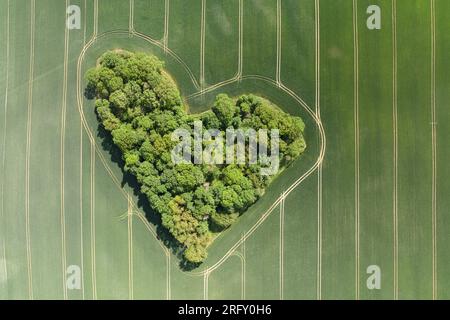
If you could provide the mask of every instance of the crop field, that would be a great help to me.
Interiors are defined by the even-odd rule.
[[[0,0],[0,237],[0,299],[450,299],[450,165],[450,71],[450,0]],[[91,101],[84,97],[85,73],[105,51],[118,48],[151,53],[159,57],[175,80],[191,113],[209,110],[217,93],[228,93],[231,97],[250,92],[266,97],[291,114],[301,116],[305,123],[306,152],[272,183],[264,195],[231,227],[217,237],[208,250],[208,259],[194,270],[184,270],[162,232],[159,218],[152,215],[134,180],[123,172],[123,162],[103,136]],[[66,29],[66,8],[72,5],[80,7],[80,29]],[[380,29],[368,29],[368,6],[380,7]],[[74,266],[81,272],[81,288],[72,288],[66,283]],[[379,287],[368,286],[374,265],[378,271]]]

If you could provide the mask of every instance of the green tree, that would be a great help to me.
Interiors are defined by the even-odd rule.
[[[193,263],[200,263],[204,261],[206,259],[207,255],[206,249],[202,246],[198,245],[193,245],[195,246],[190,246],[185,249],[184,254],[185,259]]]
[[[237,218],[239,217],[238,213],[222,213],[214,212],[211,217],[211,220],[215,227],[219,229],[220,230],[225,229],[229,227],[236,222]]]
[[[225,129],[231,126],[232,122],[235,112],[235,106],[234,101],[225,94],[219,94],[216,98],[212,110],[218,119],[221,125],[221,129]]]
[[[306,145],[303,134],[305,126],[301,118],[288,115],[268,100],[252,95],[242,95],[235,99],[223,94],[218,95],[211,110],[196,115],[188,114],[175,83],[163,69],[164,63],[154,56],[117,50],[106,52],[98,61],[98,66],[87,71],[86,76],[87,85],[85,93],[88,98],[95,98],[95,108],[98,118],[105,130],[111,134],[113,142],[121,150],[124,163],[124,170],[135,176],[152,209],[161,216],[162,224],[176,240],[183,249],[184,260],[193,263],[201,263],[207,256],[207,248],[211,241],[211,229],[220,230],[228,227],[235,223],[241,213],[254,203],[263,193],[272,178],[260,175],[260,165],[212,165],[174,164],[171,159],[171,151],[177,142],[171,140],[171,133],[178,128],[185,128],[192,134],[193,121],[203,120],[204,129],[225,129],[229,127],[245,129],[279,129],[281,141],[279,142],[283,166],[287,166],[304,152]]]
[[[112,93],[109,98],[110,103],[118,110],[123,111],[128,107],[129,103],[129,101],[126,95],[123,91],[119,90],[117,90]]]
[[[135,130],[128,124],[121,124],[120,127],[112,131],[113,141],[124,153],[131,150],[136,146],[143,140],[144,136],[140,134]]]

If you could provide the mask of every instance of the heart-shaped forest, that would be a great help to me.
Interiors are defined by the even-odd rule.
[[[199,114],[190,114],[174,81],[164,69],[164,63],[153,55],[116,50],[104,53],[97,62],[97,66],[88,70],[86,74],[88,96],[94,98],[97,117],[106,131],[110,133],[114,144],[121,150],[125,171],[135,176],[152,209],[161,216],[162,224],[179,243],[183,250],[183,256],[187,263],[199,264],[207,257],[207,248],[218,234],[235,223],[242,214],[264,194],[265,190],[281,170],[289,165],[304,152],[306,145],[303,134],[305,125],[300,117],[291,116],[266,99],[250,94],[232,98],[224,94],[218,94],[211,109]]]

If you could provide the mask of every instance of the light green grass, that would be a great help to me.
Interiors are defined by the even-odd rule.
[[[163,266],[167,265],[167,259],[165,254],[159,243],[155,240],[153,236],[144,225],[140,219],[133,215],[133,273],[134,299],[166,299],[167,295],[166,288],[166,268]],[[151,260],[149,257],[151,252]]]
[[[187,63],[198,80],[200,75],[200,40],[201,18],[201,0],[194,0],[190,1],[180,0],[170,0],[169,29],[168,42],[168,46]]]
[[[447,15],[450,9],[450,2],[439,0],[436,3],[436,77],[437,84],[436,91],[436,115],[438,124],[437,129],[437,143],[438,147],[437,160],[437,197],[438,201],[437,206],[437,250],[438,254],[437,265],[438,297],[444,299],[450,299],[450,294],[448,288],[450,285],[450,275],[447,271],[450,265],[450,253],[445,244],[450,242],[450,234],[448,231],[450,227],[450,222],[448,212],[448,208],[450,205],[448,194],[450,194],[450,172],[448,162],[450,155],[448,145],[448,138],[450,131],[450,114],[447,107],[450,100],[450,92],[445,84],[450,83],[450,75],[446,69],[448,62],[447,55],[450,49],[450,35],[447,31],[450,27],[450,21]]]
[[[98,0],[98,7],[99,13],[98,20],[98,32],[100,33],[113,30],[129,30],[129,18],[130,10],[129,1],[117,0]]]
[[[366,14],[360,10],[358,16],[359,70],[359,174],[360,196],[359,200],[360,216],[360,270],[361,274],[360,295],[363,299],[376,298],[393,299],[393,176],[393,104],[392,99],[393,91],[392,44],[391,12],[391,1],[358,1],[358,8],[366,8],[373,3],[378,5],[383,9],[382,29],[376,31],[368,30],[366,26]],[[381,290],[368,290],[365,281],[367,277],[366,270],[369,265],[378,265],[383,273],[383,282]]]
[[[85,42],[89,41],[94,31],[94,1],[84,0],[80,8],[83,8],[84,12],[83,21],[83,28],[82,28],[84,35]]]
[[[164,17],[165,11],[164,0],[149,1],[145,0],[135,0],[134,13],[135,11],[134,20],[134,28],[138,31],[143,33],[151,37],[156,40],[161,40],[164,35]]]
[[[327,136],[327,147],[322,169],[322,237],[318,239],[318,187],[317,172],[308,177],[286,198],[284,217],[283,286],[285,299],[316,298],[319,292],[322,299],[355,299],[357,285],[361,299],[394,298],[393,123],[393,74],[391,0],[358,1],[360,211],[359,258],[360,278],[356,284],[355,184],[354,51],[352,0],[320,0],[320,112]],[[91,147],[88,135],[82,132],[76,97],[77,61],[83,45],[91,38],[94,28],[93,0],[70,0],[82,8],[82,29],[70,31],[67,102],[64,147],[64,203],[67,264],[82,265],[84,290],[68,292],[68,299],[129,298],[129,251],[127,221],[118,219],[127,209],[127,200],[122,191],[129,193],[136,204],[138,200],[129,184],[121,185],[123,173],[97,135],[97,122],[91,101],[83,100],[86,119],[101,154],[94,154],[95,170],[91,166]],[[430,0],[397,0],[398,96],[398,274],[399,298],[432,298],[431,77],[431,41]],[[63,298],[60,154],[64,43],[64,2],[57,0],[38,0],[36,4],[36,23],[30,168],[30,222],[33,292],[35,298]],[[10,0],[10,50],[7,115],[3,107],[5,80],[0,78],[0,133],[6,116],[6,144],[0,148],[6,159],[1,175],[5,187],[1,237],[5,242],[7,282],[0,282],[0,298],[28,298],[27,249],[25,215],[25,169],[30,41],[30,1]],[[204,276],[193,274],[216,264],[272,204],[285,189],[315,163],[319,148],[317,128],[311,117],[291,98],[274,85],[258,80],[245,79],[188,100],[192,112],[200,112],[210,107],[216,93],[226,92],[233,96],[250,92],[263,95],[290,113],[302,116],[306,123],[307,152],[273,183],[266,194],[231,229],[224,232],[210,247],[207,262],[192,273],[181,271],[177,257],[170,253],[170,298],[175,299],[204,299]],[[450,79],[446,70],[449,47],[448,3],[444,0],[436,0],[436,33],[437,191],[437,298],[448,298],[450,257],[445,246],[449,240],[448,197],[448,107]],[[316,109],[314,0],[282,0],[281,82],[307,102],[312,109]],[[269,216],[245,241],[245,298],[279,299],[280,295],[280,215],[278,205]],[[206,8],[205,76],[207,86],[232,77],[237,73],[238,51],[238,1],[208,0]],[[258,74],[276,80],[276,0],[244,1],[243,75]],[[134,215],[133,220],[133,291],[135,299],[165,299],[167,295],[167,255],[158,241]],[[199,82],[200,76],[201,1],[170,0],[169,46],[183,61]],[[183,66],[161,48],[125,33],[97,39],[87,52],[82,67],[82,73],[93,65],[100,54],[109,49],[122,48],[153,53],[163,59],[185,97],[197,91]],[[241,298],[241,259],[232,255],[209,275],[209,299]],[[135,0],[134,28],[160,41],[164,31],[164,1]],[[99,0],[99,33],[129,28],[129,1]],[[369,4],[379,4],[382,10],[382,31],[368,31],[365,25],[366,9]],[[366,287],[366,267],[371,264],[380,265],[382,273],[382,290],[369,292]],[[0,3],[0,16],[5,26],[7,1]],[[120,185],[115,184],[101,161],[102,156]],[[0,71],[6,69],[4,45],[0,55]],[[0,40],[6,41],[6,29],[1,27]],[[95,187],[95,195],[91,189],[91,178]]]
[[[355,299],[355,281],[355,185],[354,181],[355,169],[354,150],[355,152],[354,133],[353,68],[353,30],[352,5],[350,1],[341,0],[339,1],[322,1],[320,8],[320,38],[321,42],[320,103],[321,114],[327,135],[327,150],[323,165],[322,182],[323,211],[322,275],[322,299]]]
[[[276,71],[276,50],[277,46],[276,37],[276,0],[267,0],[263,1],[253,0],[244,1],[244,35],[243,62],[243,74],[255,74],[265,76],[274,79]]]
[[[315,11],[313,0],[284,0],[282,3],[282,32],[281,47],[282,51],[281,60],[281,79],[284,84],[293,90],[303,98],[306,102],[312,106],[315,104]]]
[[[3,50],[0,51],[0,72],[3,76],[0,80],[0,119],[6,120],[7,109],[5,105],[6,92],[7,88],[7,65],[8,47],[4,46]],[[6,226],[5,216],[3,210],[3,181],[4,169],[2,164],[0,164],[0,183],[2,186],[0,197],[0,221],[1,225],[0,244],[0,248],[6,248],[5,236]],[[7,35],[8,11],[6,7],[2,6],[0,9],[0,19],[2,22],[1,27],[0,40],[3,44],[8,42]],[[0,272],[0,299],[7,299],[7,276],[4,272]],[[6,129],[7,125],[4,121],[0,121],[0,127],[1,137],[4,137],[4,133]],[[4,251],[0,256],[0,263],[4,271],[4,267],[6,264],[6,257]],[[2,140],[0,147],[0,154],[4,156],[5,148],[5,144]]]
[[[399,1],[397,10],[398,18],[398,55],[399,59],[398,70],[399,144],[399,282],[400,298],[406,299],[423,298],[432,298],[432,254],[431,167],[432,163],[431,152],[431,86],[431,52],[430,7],[428,1]]]
[[[32,102],[31,131],[31,141],[29,159],[29,218],[34,298],[39,299],[48,299],[61,297],[63,291],[65,271],[62,265],[62,249],[60,193],[60,155],[61,123],[63,75],[62,63],[55,65],[54,61],[64,61],[64,28],[60,28],[64,21],[64,16],[50,18],[51,14],[47,9],[51,6],[56,10],[63,11],[65,7],[63,2],[56,4],[49,0],[36,2],[35,11],[43,14],[36,14],[34,34],[34,62]]]
[[[128,286],[128,238],[127,223],[126,219],[120,219],[121,214],[127,211],[127,202],[122,196],[118,196],[116,187],[111,180],[100,161],[96,158],[95,179],[95,191],[94,195],[95,203],[94,209],[95,221],[94,233],[95,239],[95,265],[97,294],[99,298],[108,299],[126,299],[129,297]]]
[[[279,234],[273,231],[279,229],[279,207],[276,207],[273,214],[267,219],[267,223],[263,224],[254,234],[253,236],[245,241],[246,273],[246,299],[280,299],[279,270],[279,255],[280,249]],[[235,275],[239,276],[239,272]]]
[[[67,96],[64,143],[64,209],[67,265],[75,265],[82,266],[84,251],[82,238],[84,231],[82,227],[82,207],[81,183],[82,175],[80,170],[82,170],[81,149],[82,130],[81,123],[76,104],[76,87],[69,84]],[[83,47],[86,36],[83,28],[77,32],[71,32],[69,35],[68,60],[75,61],[80,50]],[[68,84],[76,83],[76,63],[69,63],[67,78]],[[68,299],[83,299],[83,290],[68,290]],[[70,2],[84,8],[84,0],[79,0]],[[82,10],[82,19],[85,19],[86,10]]]
[[[25,146],[26,137],[27,109],[28,72],[29,50],[30,39],[29,34],[29,19],[30,13],[28,1],[10,1],[10,25],[21,24],[23,28],[10,28],[10,56],[9,67],[10,73],[8,89],[8,112],[6,116],[6,121],[9,125],[6,132],[5,159],[5,165],[2,178],[4,183],[4,205],[5,237],[7,269],[7,275],[8,279],[6,297],[10,299],[28,298],[28,283],[27,258],[25,236]],[[3,1],[2,8],[7,4]]]
[[[317,202],[317,174],[313,174],[304,181],[301,186],[292,192],[285,200],[284,219],[284,230],[283,234],[284,242],[284,273],[283,277],[284,295],[284,299],[317,299],[317,283],[318,275],[317,271],[318,259],[318,252],[317,247],[318,243],[317,234],[318,219]]]
[[[208,279],[208,299],[221,299],[240,300],[247,290],[252,288],[242,288],[243,279],[242,268],[245,268],[244,274],[246,278],[248,272],[252,272],[246,265],[246,261],[243,255],[241,246],[241,256],[234,255],[228,259],[219,267],[217,271],[211,274]]]
[[[93,256],[91,246],[93,235],[92,237],[91,218],[91,205],[92,201],[91,188],[91,170],[92,166],[91,161],[91,148],[89,139],[85,131],[83,130],[82,140],[80,140],[82,170],[80,184],[81,182],[81,198],[82,216],[80,226],[83,230],[82,237],[83,247],[83,263],[79,263],[82,270],[83,277],[82,288],[82,293],[85,299],[93,299],[94,294],[92,266]]]
[[[231,1],[221,0],[210,2],[206,1],[206,15],[205,20],[206,24],[205,55],[205,82],[210,85],[232,78],[237,74],[238,70],[239,38],[239,0],[233,0]]]

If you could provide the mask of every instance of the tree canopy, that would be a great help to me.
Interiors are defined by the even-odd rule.
[[[224,130],[231,127],[235,129],[280,129],[280,152],[281,166],[287,166],[304,152],[306,145],[303,135],[304,131],[304,124],[301,118],[289,115],[267,100],[251,94],[238,97],[234,99],[225,94],[218,95],[210,111],[197,115],[188,114],[175,83],[164,70],[164,63],[154,56],[141,53],[134,53],[123,51],[109,51],[102,55],[97,66],[86,72],[87,86],[86,91],[95,101],[95,108],[98,118],[105,130],[111,134],[112,140],[121,151],[125,164],[124,169],[136,177],[142,193],[146,195],[153,210],[161,216],[162,224],[183,247],[184,260],[193,263],[201,263],[207,256],[207,248],[211,241],[213,233],[229,227],[260,197],[273,178],[260,175],[259,164],[194,164],[190,163],[174,164],[171,158],[171,151],[176,143],[171,138],[172,132],[178,128],[189,128],[194,120],[203,120],[203,130],[212,129]]]

